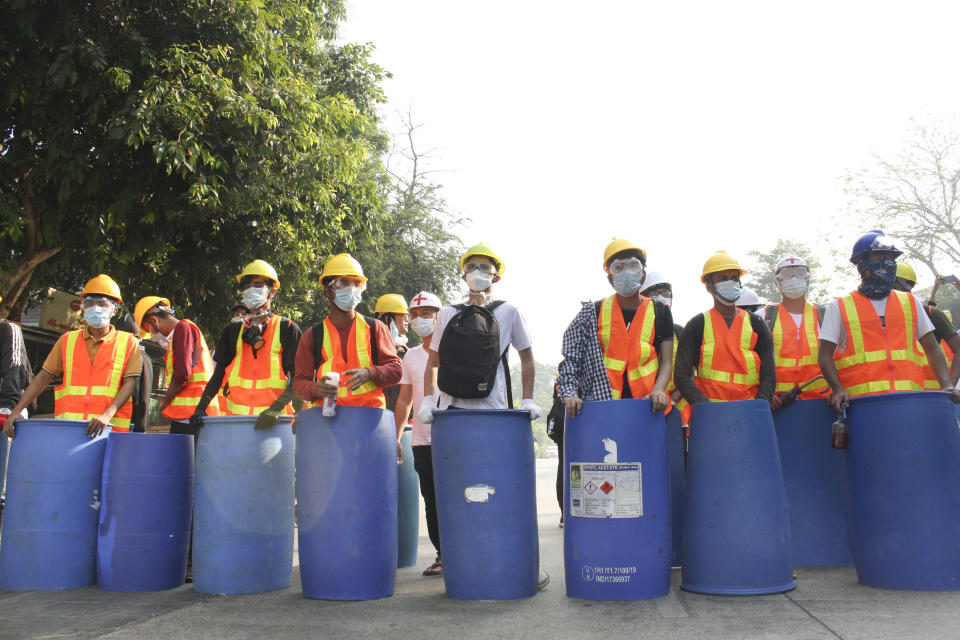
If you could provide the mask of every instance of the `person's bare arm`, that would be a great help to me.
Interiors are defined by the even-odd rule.
[[[3,433],[10,438],[14,438],[15,434],[13,424],[15,419],[21,416],[24,409],[37,398],[54,378],[53,374],[42,368],[24,391],[19,400],[7,418],[3,425]]]

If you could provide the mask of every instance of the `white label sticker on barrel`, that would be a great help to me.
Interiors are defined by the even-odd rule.
[[[477,484],[465,488],[464,493],[465,501],[468,503],[485,503],[489,502],[489,496],[495,494],[496,492],[495,488],[485,484]]]

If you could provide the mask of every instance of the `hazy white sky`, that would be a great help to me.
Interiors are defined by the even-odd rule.
[[[951,118],[960,99],[956,46],[960,3],[944,2],[579,2],[521,0],[468,3],[446,0],[348,0],[348,17],[342,39],[376,44],[375,60],[395,75],[385,86],[390,102],[383,113],[392,131],[399,131],[394,113],[412,108],[422,148],[437,148],[432,164],[450,206],[473,221],[459,232],[467,246],[483,239],[505,260],[505,273],[496,295],[517,303],[531,328],[537,360],[559,362],[561,334],[583,301],[610,294],[602,268],[603,249],[613,236],[629,237],[648,251],[648,265],[673,280],[675,321],[682,324],[712,303],[698,278],[705,259],[720,248],[745,261],[748,249],[771,250],[781,236],[811,242],[827,237],[846,253],[859,231],[841,216],[848,206],[840,178],[847,170],[869,165],[872,152],[893,156],[902,146],[910,118]]]

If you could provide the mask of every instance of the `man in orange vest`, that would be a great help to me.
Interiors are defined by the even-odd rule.
[[[210,403],[225,382],[229,385],[227,389],[224,415],[259,415],[254,427],[259,429],[273,427],[280,413],[293,414],[291,402],[298,403],[290,385],[293,378],[295,353],[302,332],[297,324],[272,312],[270,306],[280,287],[280,283],[275,269],[263,260],[253,260],[235,277],[242,291],[242,303],[247,309],[242,322],[230,322],[222,333],[214,353],[215,369],[190,419],[194,429],[198,429]]]
[[[645,279],[646,252],[628,240],[616,237],[605,249],[603,267],[614,293],[601,301],[583,303],[583,307],[565,331],[562,346],[563,359],[559,367],[557,383],[569,417],[579,415],[583,401],[597,401],[613,399],[650,398],[655,412],[665,410],[670,404],[666,389],[671,380],[673,348],[673,317],[669,306],[641,295],[640,290]]]
[[[955,401],[960,402],[960,392],[953,387],[944,357],[934,336],[932,324],[914,295],[894,290],[896,275],[896,259],[901,253],[881,230],[867,232],[856,241],[850,260],[857,268],[862,280],[858,290],[833,300],[827,306],[820,332],[819,365],[832,390],[829,403],[839,413],[852,397],[894,392],[924,389],[924,354],[929,362],[942,389],[952,391]]]
[[[159,406],[160,413],[171,420],[170,433],[197,435],[196,431],[190,424],[190,420],[212,375],[212,363],[206,342],[199,328],[189,319],[177,320],[168,299],[155,296],[147,296],[138,301],[134,311],[134,320],[140,329],[151,334],[161,347],[166,347],[168,352],[164,356],[167,386],[166,394]],[[220,416],[219,408],[215,403],[207,408],[206,415]]]
[[[950,370],[951,382],[956,385],[960,376],[960,336],[947,314],[932,304],[923,307],[934,328],[934,336],[940,344]],[[894,289],[910,293],[915,286],[917,279],[915,271],[912,266],[903,261],[897,261],[897,274]],[[928,389],[940,389],[932,369],[928,362],[925,366],[925,373],[924,386]]]
[[[821,370],[818,363],[819,341],[819,316],[817,308],[806,300],[810,279],[810,270],[805,260],[798,256],[788,254],[776,264],[774,281],[783,298],[779,304],[764,308],[764,319],[771,332],[776,370],[776,392],[771,403],[772,409],[777,410],[784,406],[783,398],[795,388],[819,375]],[[830,391],[826,380],[821,378],[805,387],[797,396],[802,399],[827,399]]]
[[[390,332],[383,322],[357,314],[355,310],[360,302],[367,283],[360,264],[347,253],[341,253],[327,261],[319,277],[331,312],[323,322],[307,330],[300,341],[297,352],[293,388],[299,397],[313,406],[321,405],[324,397],[336,398],[339,405],[387,408],[383,388],[396,385],[401,377],[401,361],[396,353]],[[337,385],[331,384],[327,373],[338,373],[344,376]]]
[[[63,380],[55,389],[55,419],[88,420],[86,432],[91,438],[100,435],[109,423],[114,432],[129,432],[133,410],[131,397],[141,372],[142,364],[138,340],[132,334],[115,329],[109,322],[123,301],[117,283],[107,275],[101,274],[88,281],[81,294],[85,328],[62,334],[51,350],[40,371],[24,392],[11,414],[16,417],[41,393],[54,378],[62,374]],[[3,426],[4,432],[8,437],[14,438],[13,420],[7,419]]]
[[[772,400],[776,381],[776,373],[770,331],[757,315],[735,306],[741,292],[740,279],[746,272],[736,260],[722,250],[707,259],[702,272],[701,280],[715,301],[712,309],[693,317],[685,326],[679,340],[674,379],[677,387],[688,402],[729,401],[753,399]]]

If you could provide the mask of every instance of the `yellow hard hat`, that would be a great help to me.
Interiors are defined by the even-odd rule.
[[[364,282],[368,281],[364,275],[360,263],[348,253],[340,253],[331,258],[325,263],[319,279],[321,283],[327,276],[350,276],[359,278]]]
[[[240,274],[236,275],[236,281],[240,284],[245,276],[259,276],[271,279],[279,289],[280,284],[276,270],[264,260],[258,259],[249,263]]]
[[[896,277],[901,278],[910,282],[916,284],[917,278],[915,271],[909,264],[903,261],[897,261]]]
[[[115,281],[109,276],[104,274],[100,274],[87,281],[81,293],[81,297],[93,294],[103,295],[113,298],[118,302],[122,303],[122,299],[119,287]]]
[[[134,310],[134,320],[137,326],[148,331],[143,325],[144,317],[148,311],[158,304],[162,304],[169,307],[171,302],[165,298],[157,296],[147,296],[140,299],[136,304]]]
[[[398,294],[386,294],[379,297],[376,303],[375,309],[375,313],[391,313],[408,314],[408,309],[407,304],[402,296]]]
[[[481,256],[489,258],[495,263],[498,275],[502,275],[504,268],[504,264],[500,257],[495,254],[490,246],[483,242],[480,242],[467,250],[462,256],[460,260],[460,264],[461,270],[463,270],[469,258],[475,256]]]
[[[706,275],[722,271],[734,269],[738,270],[741,277],[748,272],[742,268],[737,261],[724,251],[720,250],[712,255],[705,263],[701,277],[701,282],[706,282]]]
[[[647,256],[645,251],[627,239],[619,238],[613,238],[611,242],[606,246],[604,253],[604,270],[608,272],[608,262],[613,255],[626,250],[636,250],[642,255],[644,264],[646,263]]]

